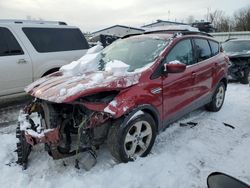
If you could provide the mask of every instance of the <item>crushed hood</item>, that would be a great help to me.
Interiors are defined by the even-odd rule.
[[[130,73],[125,74],[127,75],[120,76],[116,76],[110,72],[102,71],[96,71],[94,72],[90,72],[83,75],[74,76],[61,72],[57,72],[42,78],[34,82],[25,88],[25,91],[32,96],[45,100],[58,103],[67,102],[71,102],[81,97],[100,92],[105,91],[113,90],[117,90],[129,87],[138,83],[141,74],[136,72]]]

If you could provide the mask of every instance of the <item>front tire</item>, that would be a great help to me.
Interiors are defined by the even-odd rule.
[[[144,113],[139,115],[131,120],[123,127],[121,127],[122,121],[123,123],[123,118],[115,122],[115,123],[110,129],[108,137],[108,146],[111,153],[114,158],[120,162],[126,162],[134,160],[138,157],[144,157],[148,155],[151,150],[155,140],[156,134],[156,124],[152,116],[146,113]]]
[[[245,68],[243,71],[243,75],[241,79],[240,78],[240,83],[243,84],[248,84],[249,82],[248,78],[249,76],[250,68]]]
[[[209,104],[206,105],[206,109],[209,111],[214,112],[218,112],[221,108],[223,105],[225,97],[225,93],[226,89],[225,84],[222,82],[220,82],[215,91],[213,95],[212,100]]]

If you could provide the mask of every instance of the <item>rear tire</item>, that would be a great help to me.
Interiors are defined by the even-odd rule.
[[[215,91],[213,95],[212,100],[210,103],[205,106],[208,111],[215,112],[219,111],[223,105],[225,97],[225,93],[226,89],[225,84],[222,82],[220,82]]]
[[[156,124],[153,118],[149,114],[146,113],[139,115],[133,119],[128,122],[124,127],[121,127],[122,121],[123,123],[124,118],[121,118],[115,122],[113,126],[110,129],[108,136],[108,146],[110,151],[112,155],[117,161],[122,162],[126,162],[131,161],[139,157],[144,157],[148,155],[151,150],[155,140],[156,134]]]

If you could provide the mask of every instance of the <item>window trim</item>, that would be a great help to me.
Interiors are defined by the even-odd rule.
[[[150,78],[152,80],[156,79],[161,76],[162,76],[162,67],[168,55],[177,44],[184,40],[190,40],[192,48],[193,54],[193,59],[196,61],[195,59],[194,56],[194,46],[192,40],[193,37],[186,37],[184,38],[179,39],[176,43],[175,43],[164,57],[164,58],[161,59],[161,61],[157,67],[151,75]],[[187,67],[193,66],[191,65],[187,65]],[[192,65],[194,65],[198,63],[196,62]],[[168,45],[167,48],[169,47]]]
[[[20,43],[17,38],[14,34],[9,28],[2,26],[0,26],[0,33],[1,31],[3,35],[4,35],[3,31],[5,30],[10,33],[10,34],[14,39],[17,44],[20,48],[21,52],[19,53],[10,53],[6,55],[0,55],[0,57],[12,56],[16,56],[23,55],[25,54],[23,49],[21,45],[20,44]],[[6,45],[9,52],[10,52],[9,44],[8,43],[5,36],[4,37],[4,42]]]
[[[208,41],[210,48],[211,54],[212,56],[210,57],[213,57],[219,54],[220,52],[220,46],[219,42],[218,42],[211,40],[208,39],[207,41]],[[212,49],[211,42],[213,42],[217,44],[218,46],[218,53],[214,54],[212,54]]]
[[[205,62],[203,61],[208,61],[209,60],[210,62],[211,58],[213,58],[219,55],[220,54],[220,50],[219,53],[215,55],[210,57],[207,59],[196,63],[192,65],[187,66],[187,68],[190,67],[192,67],[196,65],[200,65],[201,64]],[[204,39],[207,40],[211,40],[209,39]],[[201,39],[200,37],[199,39]],[[213,41],[213,40],[212,39],[212,41]],[[215,40],[215,42],[216,42],[216,41]],[[209,42],[208,41],[208,43],[209,43]]]
[[[194,46],[192,40],[192,38],[184,38],[180,40],[170,49],[171,50],[167,53],[169,54],[165,54],[167,55],[165,56],[163,62],[166,61],[167,56],[171,53],[176,46],[181,42],[185,40],[189,40],[191,44],[192,52],[192,57],[194,61],[194,63],[192,65],[196,63],[196,61],[194,53]],[[185,65],[188,66],[190,65]]]

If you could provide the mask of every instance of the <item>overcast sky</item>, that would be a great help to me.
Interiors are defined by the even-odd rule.
[[[75,25],[79,27],[84,31],[94,31],[117,24],[139,27],[144,24],[148,24],[158,19],[185,22],[190,15],[192,15],[198,20],[205,19],[208,10],[213,11],[217,9],[223,10],[228,15],[232,15],[234,11],[247,6],[250,6],[250,0],[171,0],[0,0],[0,19],[28,19],[26,18],[49,20],[58,20],[67,22],[70,25]]]

